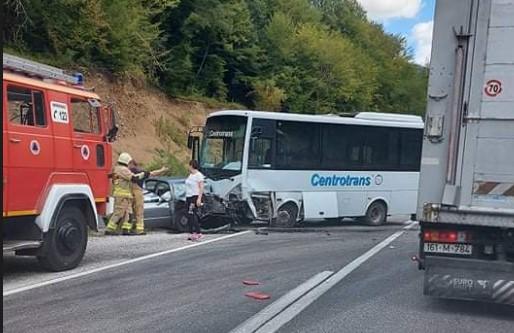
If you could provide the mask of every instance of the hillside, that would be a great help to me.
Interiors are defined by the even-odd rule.
[[[158,164],[159,160],[165,159],[167,154],[177,159],[184,168],[191,154],[186,146],[188,129],[193,125],[199,125],[203,124],[208,113],[218,109],[199,102],[187,101],[170,98],[156,88],[144,83],[137,83],[133,81],[112,81],[102,74],[96,73],[86,76],[87,87],[93,87],[105,102],[113,102],[118,115],[120,128],[118,139],[114,144],[114,159],[121,151],[127,151],[139,162],[147,165],[153,163]],[[164,156],[159,157],[158,150],[164,151]],[[184,170],[177,170],[178,166],[175,166],[174,174]]]
[[[8,52],[70,70],[91,71],[87,81],[105,100],[115,102],[121,118],[120,139],[115,145],[116,153],[127,149],[138,161],[155,166],[164,163],[172,167],[175,172],[185,173],[184,165],[189,155],[185,146],[187,129],[192,125],[201,124],[208,113],[230,103],[253,109],[311,114],[365,111],[417,114],[422,115],[425,110],[428,69],[413,64],[411,51],[407,48],[405,37],[387,33],[381,24],[370,21],[357,0],[99,0],[92,1],[60,0],[45,2],[37,0],[14,0],[3,3],[4,22],[3,39]],[[190,101],[210,101],[208,105]]]
[[[214,99],[220,102],[238,103],[248,108],[274,111],[285,110],[296,113],[318,114],[340,112],[369,111],[422,114],[425,107],[427,70],[414,64],[404,36],[387,33],[381,25],[368,19],[366,13],[357,0],[98,0],[91,1],[73,0],[58,0],[47,2],[36,0],[12,0],[3,3],[4,22],[3,39],[10,52],[42,60],[58,67],[97,69],[115,77],[129,77],[153,82],[157,88],[172,97],[184,96],[190,100]]]

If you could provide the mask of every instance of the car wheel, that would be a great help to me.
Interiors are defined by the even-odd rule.
[[[368,208],[365,215],[362,219],[363,223],[368,225],[375,226],[381,225],[385,223],[387,218],[387,207],[383,202],[379,201],[374,201]]]
[[[72,206],[65,206],[61,211],[54,226],[50,228],[48,232],[44,234],[43,243],[43,247],[41,253],[38,257],[38,261],[45,269],[53,271],[62,271],[74,268],[79,264],[83,257],[86,249],[88,236],[86,219],[79,208]]]
[[[287,203],[280,207],[277,213],[277,217],[272,220],[271,227],[283,227],[287,228],[292,227],[296,224],[297,220],[298,213],[298,209],[296,205],[292,203]]]
[[[176,231],[183,233],[188,231],[188,215],[186,210],[184,209],[180,209],[175,213],[174,220],[174,224],[173,226]]]

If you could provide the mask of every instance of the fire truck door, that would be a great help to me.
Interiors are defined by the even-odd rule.
[[[81,170],[87,173],[92,189],[94,195],[96,199],[102,198],[106,197],[108,183],[105,181],[106,175],[106,160],[107,156],[106,151],[106,143],[104,138],[100,112],[101,108],[100,103],[95,100],[89,100],[77,97],[72,97],[70,101],[71,113],[71,120],[73,127],[72,142],[73,168],[78,171]]]
[[[44,91],[21,86],[7,84],[7,105],[8,129],[6,141],[9,167],[7,180],[8,202],[7,208],[10,215],[28,215],[37,214],[37,202],[46,184],[54,166],[53,158],[54,150],[51,125],[49,121],[49,114]]]

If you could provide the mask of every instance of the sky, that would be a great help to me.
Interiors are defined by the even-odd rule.
[[[412,52],[414,62],[421,65],[425,65],[429,63],[431,46],[435,0],[357,0],[366,11],[369,19],[381,23],[386,31],[395,34],[400,34],[406,37],[408,47]]]

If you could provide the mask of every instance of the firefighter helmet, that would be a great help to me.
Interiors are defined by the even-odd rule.
[[[124,152],[120,154],[118,158],[118,163],[122,164],[127,165],[132,161],[132,158],[128,153]]]

